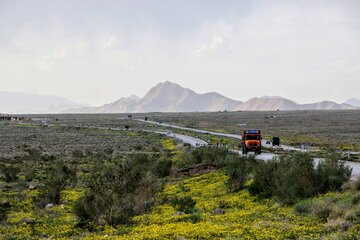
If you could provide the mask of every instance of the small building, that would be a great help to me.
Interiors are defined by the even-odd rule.
[[[21,116],[20,116],[4,115],[0,114],[0,121],[23,121],[25,118]]]

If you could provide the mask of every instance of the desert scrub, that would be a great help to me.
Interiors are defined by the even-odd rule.
[[[132,216],[149,211],[154,202],[154,195],[159,189],[159,184],[155,176],[150,170],[150,164],[152,164],[147,155],[142,154],[138,154],[111,164],[105,165],[100,165],[95,171],[84,195],[75,203],[74,210],[80,221],[78,227],[85,227],[90,222],[99,225],[109,225],[113,226],[130,223]]]
[[[240,190],[244,188],[246,182],[251,179],[251,174],[254,168],[256,163],[254,157],[243,157],[236,155],[229,155],[227,158],[226,166],[225,168],[226,172],[229,177],[227,183],[228,188],[231,192],[235,192]]]
[[[314,196],[318,194],[333,191],[337,191],[341,189],[342,185],[350,180],[351,173],[351,169],[340,161],[336,160],[336,156],[332,156],[327,159],[320,161],[316,164],[309,154],[302,153],[298,153],[291,155],[284,155],[279,158],[264,162],[259,162],[254,170],[254,179],[250,187],[250,192],[262,198],[274,197],[282,204],[293,204],[302,199]]]

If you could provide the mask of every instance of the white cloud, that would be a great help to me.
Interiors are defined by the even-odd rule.
[[[105,49],[109,49],[113,48],[117,41],[118,40],[114,37],[110,37],[110,38],[104,40],[100,43],[99,48],[104,50]]]
[[[207,53],[208,52],[214,51],[219,45],[223,44],[224,41],[222,37],[217,36],[213,36],[211,41],[208,43],[203,45],[195,51],[195,56],[198,57],[199,57]]]
[[[66,49],[64,48],[59,50],[58,50],[54,52],[53,53],[42,57],[39,63],[40,68],[47,69],[53,66],[55,62],[66,57],[67,53]]]

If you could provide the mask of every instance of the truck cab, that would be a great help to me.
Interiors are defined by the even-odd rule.
[[[242,137],[242,152],[243,154],[247,154],[249,151],[253,151],[258,154],[261,154],[261,141],[262,139],[261,134],[261,130],[244,130]]]

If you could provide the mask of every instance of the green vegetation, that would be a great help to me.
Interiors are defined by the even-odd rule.
[[[80,226],[86,226],[86,222],[90,221],[101,226],[106,224],[114,226],[121,224],[125,224],[131,222],[131,217],[145,212],[149,211],[154,202],[154,194],[159,190],[159,185],[149,165],[151,163],[146,155],[135,155],[126,159],[118,161],[113,164],[100,166],[96,169],[87,188],[85,195],[76,202],[74,208],[75,213],[80,219]]]
[[[0,180],[0,239],[189,239],[357,239],[360,231],[360,178],[349,183],[350,170],[337,160],[338,156],[333,155],[327,156],[325,161],[316,163],[309,154],[286,154],[279,159],[263,162],[250,157],[242,157],[225,148],[209,147],[192,148],[176,141],[156,134],[139,131],[151,127],[125,119],[119,119],[118,115],[71,116],[65,115],[55,124],[43,129],[35,124],[18,126],[14,124],[0,125],[0,132],[4,134],[0,142],[1,149]],[[129,130],[109,130],[109,128],[121,129],[123,125],[129,125]],[[90,129],[83,125],[99,127]]]
[[[265,162],[259,162],[254,170],[254,178],[250,188],[250,192],[263,198],[274,197],[282,204],[292,204],[301,199],[316,196],[317,194],[340,190],[343,184],[350,180],[351,170],[334,157],[319,162],[315,164],[313,159],[307,154],[302,153],[298,153],[293,155],[287,155],[280,157],[281,158]]]

